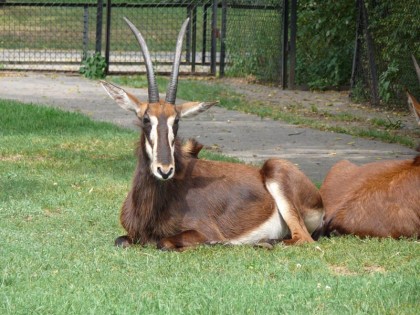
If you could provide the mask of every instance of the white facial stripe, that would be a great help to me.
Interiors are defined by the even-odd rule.
[[[168,140],[171,151],[172,161],[171,159],[171,164],[174,164],[173,158],[174,156],[174,148],[175,150],[174,140],[175,136],[173,132],[173,126],[175,119],[175,117],[169,117],[167,122],[168,130]]]
[[[148,153],[151,160],[151,170],[155,175],[159,177],[159,174],[157,174],[157,166],[156,168],[157,162],[157,144],[158,136],[157,131],[158,121],[157,117],[151,116],[149,116],[152,128],[151,127],[150,138],[150,139],[152,143],[150,145],[146,140],[146,149]],[[149,149],[147,148],[147,144],[149,144]]]
[[[153,161],[153,150],[147,138],[146,139],[145,143],[146,147],[146,151],[150,159]]]
[[[158,171],[158,167],[164,168],[158,161],[157,157],[158,143],[158,124],[159,122],[157,117],[153,116],[149,116],[151,124],[151,131],[149,137],[152,143],[149,143],[146,138],[146,151],[151,161],[150,167],[152,172],[156,177],[161,178],[162,176]],[[174,143],[175,136],[173,130],[173,125],[176,117],[172,116],[167,119],[168,135],[168,140],[170,148],[171,154],[171,163],[173,170],[173,175],[175,171],[174,158],[174,153],[175,147]]]

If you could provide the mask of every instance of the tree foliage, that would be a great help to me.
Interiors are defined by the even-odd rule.
[[[366,1],[367,8],[370,16],[370,29],[373,35],[375,46],[376,61],[378,66],[379,76],[379,89],[381,100],[386,103],[390,102],[405,103],[405,99],[404,90],[407,88],[418,97],[420,97],[420,90],[419,83],[417,79],[411,57],[413,54],[419,61],[420,53],[420,26],[419,22],[420,12],[420,2],[417,0],[408,0],[404,1]]]
[[[355,32],[355,6],[353,1],[330,1],[302,0],[298,3],[297,61],[296,74],[296,79],[298,84],[308,85],[310,88],[321,89],[328,87],[335,87],[348,84],[350,79]]]
[[[356,32],[357,22],[356,1],[332,1],[300,0],[298,10],[297,67],[297,84],[307,85],[311,88],[318,89],[348,85],[350,79]],[[382,103],[405,103],[404,89],[407,88],[419,97],[420,91],[419,85],[411,59],[412,54],[419,60],[420,54],[420,45],[419,40],[420,26],[418,22],[420,14],[420,4],[419,0],[395,1],[384,1],[366,0],[365,4],[367,9],[369,21],[369,30],[373,39],[375,59],[379,80],[379,92]],[[368,63],[367,51],[363,51],[361,58],[364,65]],[[361,84],[356,81],[356,86],[360,88]],[[360,74],[367,77],[368,72]],[[369,80],[366,78],[359,78],[359,80]],[[370,94],[365,91],[366,95]]]

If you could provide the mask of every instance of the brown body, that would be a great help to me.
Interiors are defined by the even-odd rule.
[[[351,234],[363,237],[367,236],[378,237],[391,237],[395,238],[406,237],[420,237],[420,155],[410,160],[395,160],[376,162],[358,166],[347,161],[342,161],[333,166],[327,175],[320,190],[325,208],[325,216],[321,234],[328,235],[333,234]],[[408,94],[409,103],[417,120],[420,115],[420,106],[413,96]]]
[[[290,238],[286,243],[295,244],[313,241],[310,234],[321,224],[323,215],[322,201],[319,192],[309,179],[292,164],[282,160],[268,160],[261,169],[246,165],[202,160],[197,158],[201,145],[190,139],[183,147],[177,138],[178,124],[181,117],[191,117],[204,111],[218,102],[190,102],[175,106],[178,72],[183,38],[188,22],[188,18],[183,24],[178,38],[173,69],[165,101],[160,100],[147,47],[141,34],[130,21],[126,20],[139,42],[145,60],[149,87],[149,102],[142,102],[133,95],[110,83],[102,82],[103,86],[109,95],[123,108],[134,112],[139,119],[142,132],[137,151],[138,161],[131,189],[122,206],[120,220],[127,234],[116,239],[116,246],[126,246],[134,243],[145,244],[150,243],[157,244],[158,248],[169,250],[182,250],[200,243],[247,244],[268,243]]]
[[[201,243],[254,244],[293,237],[290,243],[312,241],[304,223],[306,218],[310,234],[320,225],[323,212],[321,198],[315,186],[294,166],[288,162],[280,160],[268,160],[261,170],[251,166],[198,159],[178,148],[175,152],[183,152],[175,156],[176,172],[171,181],[162,181],[155,178],[148,170],[148,156],[143,150],[144,146],[140,143],[138,150],[138,162],[131,189],[121,209],[121,224],[127,230],[128,243],[156,243],[159,248],[181,250],[187,247]],[[278,182],[290,198],[290,204],[294,204],[296,208],[284,209],[287,213],[296,213],[295,218],[290,218],[291,229],[284,221],[271,194],[267,190],[265,183],[271,180]],[[274,215],[278,217],[279,226],[263,227],[271,219],[275,225]]]
[[[342,161],[333,166],[326,178],[321,188],[321,193],[325,209],[324,234],[328,235],[334,232],[340,234],[351,234],[360,236],[391,237],[395,238],[404,237],[420,237],[420,156],[413,160],[393,161],[385,161],[372,163],[360,166],[356,166],[348,161]]]

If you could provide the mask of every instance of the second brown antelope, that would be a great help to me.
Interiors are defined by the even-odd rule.
[[[334,234],[351,234],[363,237],[369,236],[376,237],[391,237],[395,238],[406,237],[420,237],[420,154],[413,159],[405,160],[395,160],[376,162],[358,166],[348,161],[341,161],[334,165],[327,175],[320,190],[326,212],[321,234],[327,235]],[[420,126],[420,105],[413,96],[407,92],[409,104]],[[413,59],[420,81],[420,71],[414,58]]]
[[[159,249],[180,251],[198,244],[253,244],[268,243],[285,239],[287,244],[298,244],[313,241],[310,234],[321,224],[323,215],[322,201],[318,190],[307,177],[292,164],[283,160],[273,159],[266,161],[261,169],[247,165],[197,159],[197,154],[202,147],[192,139],[183,145],[177,136],[178,127],[180,118],[195,116],[213,106],[217,102],[188,102],[181,105],[175,105],[179,68],[183,37],[189,20],[184,21],[178,37],[172,72],[165,100],[160,99],[149,52],[142,35],[130,21],[125,19],[138,41],[146,64],[148,84],[148,101],[143,102],[121,88],[106,82],[101,82],[107,92],[122,108],[134,112],[139,119],[142,131],[137,150],[138,160],[131,188],[122,206],[120,220],[127,234],[116,239],[115,244],[119,246],[128,246],[132,244],[156,244]]]

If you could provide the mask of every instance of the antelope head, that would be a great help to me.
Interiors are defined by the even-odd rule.
[[[160,100],[158,89],[148,48],[144,39],[140,32],[125,16],[124,19],[127,23],[137,39],[139,43],[146,66],[146,71],[148,83],[148,102],[138,100],[135,96],[121,88],[108,82],[102,81],[102,85],[111,98],[115,100],[119,106],[126,110],[134,112],[138,117],[142,131],[145,137],[145,150],[149,159],[150,172],[159,180],[169,180],[174,176],[176,169],[174,154],[176,149],[175,142],[177,135],[179,120],[184,117],[192,117],[206,110],[218,102],[188,102],[181,105],[175,105],[177,89],[179,69],[183,39],[189,21],[188,17],[184,22],[178,36],[170,80],[168,86],[165,100]]]

